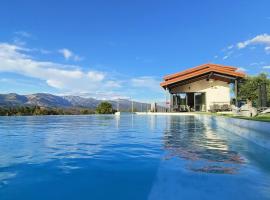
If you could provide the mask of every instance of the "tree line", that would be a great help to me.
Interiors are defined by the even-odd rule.
[[[96,109],[84,108],[51,108],[36,106],[0,106],[0,116],[23,116],[42,115],[78,115],[99,114],[112,114],[117,111],[115,111],[112,106],[109,102],[101,102],[97,107]]]
[[[253,106],[258,107],[259,105],[259,93],[258,89],[260,85],[266,85],[267,102],[267,106],[270,106],[270,80],[267,73],[260,73],[259,75],[255,76],[249,76],[244,79],[240,84],[239,82],[238,100],[249,100],[252,102]]]

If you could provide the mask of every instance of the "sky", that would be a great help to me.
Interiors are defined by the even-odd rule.
[[[44,0],[0,0],[0,93],[13,93],[26,94],[43,92],[59,95],[76,95],[101,99],[129,98],[146,102],[159,101],[165,99],[165,93],[159,85],[164,75],[181,71],[205,63],[212,63],[235,66],[250,75],[255,75],[261,72],[270,72],[270,0],[255,1],[247,0],[206,0],[202,1],[194,0],[73,0],[66,1]]]

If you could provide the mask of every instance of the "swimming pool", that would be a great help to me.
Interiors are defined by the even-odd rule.
[[[126,115],[119,116],[105,115],[92,115],[90,116],[48,116],[26,117],[0,117],[0,199],[36,199],[112,199],[121,200],[146,199],[155,200],[164,199],[168,200],[181,199],[189,200],[196,199],[218,200],[227,199],[270,199],[270,151],[216,125],[211,118],[202,120],[195,116],[148,116]]]

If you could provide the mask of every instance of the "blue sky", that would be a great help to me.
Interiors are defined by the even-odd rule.
[[[164,99],[164,91],[158,86],[164,75],[176,72],[208,62],[235,66],[251,75],[264,71],[270,71],[270,1],[265,0],[255,1],[211,0],[199,1],[191,0],[187,1],[131,0],[64,1],[12,0],[1,0],[0,8],[0,93],[16,92],[22,94],[41,92],[47,92],[60,95],[71,94],[94,97],[103,99],[120,97],[148,101]]]

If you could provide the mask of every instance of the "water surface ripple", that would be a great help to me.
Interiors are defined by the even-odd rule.
[[[0,117],[0,200],[13,199],[113,199],[119,200],[148,199],[153,200],[166,199],[221,199],[257,199],[261,200],[270,199],[270,155],[269,151],[235,134],[219,128],[210,118],[200,119],[194,116],[146,116],[126,115],[120,116],[104,115],[92,116],[47,116],[25,117]]]

